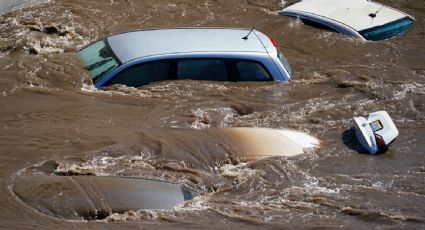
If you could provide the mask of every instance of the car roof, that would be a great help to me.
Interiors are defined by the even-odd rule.
[[[402,12],[387,6],[374,2],[366,0],[302,0],[302,1],[289,6],[285,8],[281,11],[281,14],[290,13],[306,17],[310,14],[311,15],[320,16],[346,25],[357,31],[358,31],[386,24],[393,21],[403,18],[407,16],[413,18]],[[376,14],[376,17],[371,17],[370,14]]]
[[[107,38],[108,43],[121,62],[125,63],[137,58],[168,54],[202,52],[255,52],[266,53],[268,48],[272,45],[269,39],[263,39],[267,36],[258,31],[254,30],[246,40],[241,39],[249,34],[250,29],[220,28],[169,28],[167,29],[152,29],[127,32],[114,35]]]

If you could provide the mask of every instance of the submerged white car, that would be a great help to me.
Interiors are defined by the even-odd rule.
[[[318,25],[341,33],[346,35],[360,38],[364,40],[372,40],[372,41],[388,39],[399,35],[406,31],[414,22],[414,18],[396,9],[374,2],[367,0],[303,0],[294,4],[287,6],[279,14],[286,16],[296,17],[304,21],[308,24]]]
[[[155,81],[182,79],[231,81],[289,81],[291,72],[291,68],[287,60],[277,48],[273,39],[254,29],[214,28],[170,28],[168,29],[154,29],[126,32],[110,36],[95,42],[78,51],[79,56],[85,64],[85,68],[91,72],[94,84],[97,88],[115,84],[121,84],[134,87],[138,87]]]

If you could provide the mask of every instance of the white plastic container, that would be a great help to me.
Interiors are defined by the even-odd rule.
[[[354,125],[356,136],[361,145],[366,149],[369,153],[374,154],[385,151],[390,143],[392,143],[399,134],[398,130],[389,115],[386,111],[379,111],[377,112],[371,113],[366,117],[354,117]]]

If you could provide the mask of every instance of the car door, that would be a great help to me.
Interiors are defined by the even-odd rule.
[[[176,79],[183,79],[202,80],[221,81],[225,81],[229,80],[230,72],[227,65],[225,59],[213,58],[196,58],[192,59],[179,59],[175,61],[177,66],[176,71]]]
[[[139,87],[150,83],[159,81],[168,80],[169,78],[170,61],[166,60],[162,60],[160,61],[155,61],[142,63],[131,66],[123,70],[114,77],[104,84],[104,86],[107,86],[115,84],[120,84],[132,87]]]
[[[234,63],[236,69],[238,74],[238,80],[241,81],[269,81],[273,80],[273,79],[270,74],[264,66],[259,62],[247,60],[235,60]]]
[[[176,68],[175,79],[209,80],[220,81],[271,81],[273,79],[262,63],[256,61],[248,60],[227,59],[211,58],[212,59],[204,58],[197,59],[180,59],[176,60]]]

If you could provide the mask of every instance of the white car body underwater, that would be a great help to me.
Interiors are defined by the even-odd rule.
[[[108,176],[63,176],[41,175],[33,175],[31,176],[17,176],[14,180],[12,189],[15,195],[22,201],[41,213],[58,218],[70,220],[97,220],[102,219],[113,213],[123,213],[131,210],[136,211],[142,209],[167,210],[171,210],[178,205],[197,196],[196,192],[182,185],[162,181],[139,178]]]
[[[238,149],[233,153],[240,159],[252,160],[263,159],[268,157],[281,156],[291,157],[305,153],[306,150],[313,149],[319,147],[320,141],[316,138],[306,133],[298,131],[286,129],[277,130],[279,129],[257,128],[223,128],[212,130],[221,136],[226,144],[232,145],[233,149]]]
[[[357,37],[363,40],[385,40],[399,35],[406,31],[414,22],[414,18],[407,14],[398,10],[373,1],[365,0],[304,0],[285,7],[280,13],[281,15],[299,18],[308,22],[326,27],[346,35]]]

